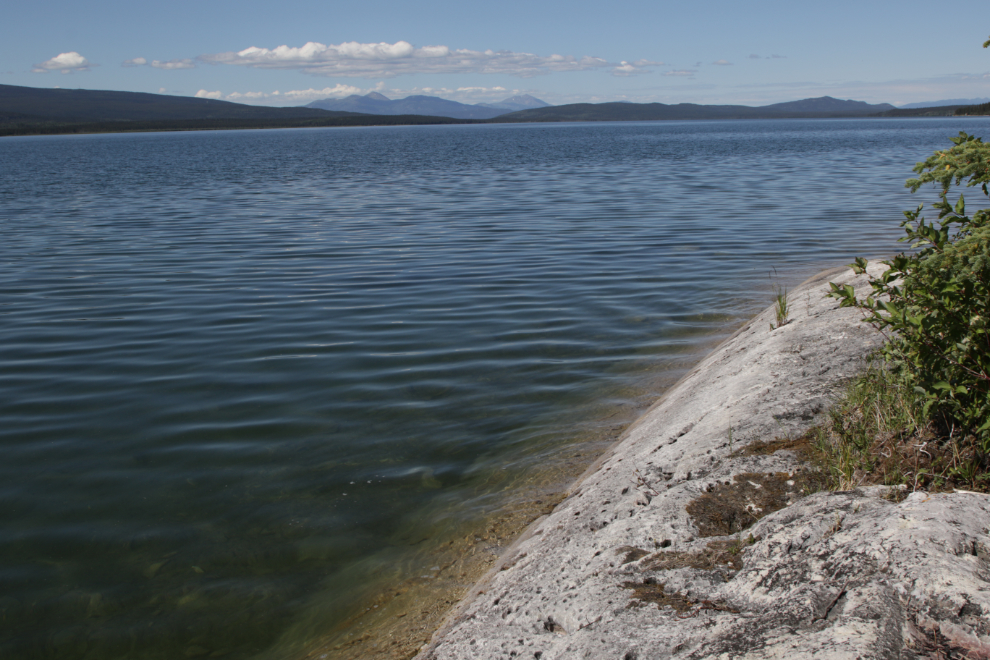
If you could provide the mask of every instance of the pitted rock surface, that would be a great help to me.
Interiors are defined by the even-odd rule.
[[[990,497],[974,493],[912,494],[901,502],[889,488],[877,487],[858,491],[800,496],[801,465],[792,452],[782,450],[768,456],[731,456],[748,443],[798,435],[828,408],[840,386],[862,368],[865,356],[880,344],[881,336],[860,321],[860,313],[825,297],[829,281],[852,284],[861,294],[870,290],[865,279],[844,268],[816,276],[791,293],[791,322],[772,330],[773,309],[764,312],[719,347],[649,410],[550,515],[535,522],[470,594],[417,657],[421,660],[518,658],[548,660],[576,658],[630,660],[677,658],[990,658]],[[688,512],[688,505],[707,493],[755,491],[775,483],[788,499],[772,514],[764,496],[747,505],[758,523],[728,536],[717,537]]]

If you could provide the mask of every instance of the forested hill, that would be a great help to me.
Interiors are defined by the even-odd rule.
[[[284,108],[262,107],[209,99],[146,93],[73,89],[55,89],[0,85],[0,117],[17,116],[22,121],[34,120],[50,122],[174,121],[231,119],[280,120],[321,117],[325,118],[351,116],[356,113],[330,111],[300,107]]]
[[[277,128],[308,128],[338,126],[427,125],[472,122],[444,117],[413,115],[383,116],[301,107],[262,107],[201,98],[130,92],[33,88],[27,87],[0,85],[0,136],[81,133],[107,133],[141,131],[175,131]]]
[[[501,122],[611,121],[643,121],[666,120],[785,118],[861,117],[875,115],[895,108],[889,104],[869,104],[859,101],[846,101],[827,97],[755,107],[736,105],[703,105],[686,103],[673,105],[658,103],[641,104],[620,102],[593,104],[574,104],[524,110],[500,116],[496,121]]]

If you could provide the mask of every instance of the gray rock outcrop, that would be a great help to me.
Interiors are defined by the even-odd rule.
[[[774,315],[770,308],[720,346],[631,427],[620,442],[593,467],[552,514],[535,522],[470,594],[418,656],[420,660],[486,658],[642,660],[668,658],[990,658],[990,497],[975,493],[904,494],[884,487],[812,495],[814,476],[789,448],[830,404],[839,388],[862,368],[864,357],[881,342],[877,333],[860,321],[860,314],[825,297],[829,279],[867,290],[866,279],[844,269],[817,275],[790,294],[790,322],[772,330]],[[765,452],[745,451],[760,445]]]

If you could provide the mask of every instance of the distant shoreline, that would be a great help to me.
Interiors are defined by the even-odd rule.
[[[107,90],[55,89],[0,85],[0,137],[9,136],[150,132],[417,125],[602,122],[631,121],[777,119],[818,119],[990,115],[990,105],[954,105],[899,109],[887,103],[873,104],[824,96],[761,106],[611,102],[552,105],[530,97],[509,98],[505,102],[524,101],[524,109],[476,107],[434,97],[414,96],[395,102],[376,94],[348,97],[343,101],[354,101],[341,108],[324,108],[319,101],[302,107],[255,106],[214,99]]]
[[[727,121],[817,119],[871,119],[936,118],[941,117],[957,119],[986,117],[986,115],[954,115],[950,113],[928,114],[903,112],[898,114],[888,113],[877,115],[840,116],[714,117],[655,119],[491,119],[481,120],[413,115],[377,115],[324,118],[305,118],[290,120],[259,120],[213,119],[168,121],[100,122],[82,122],[0,127],[0,137],[143,133],[164,132],[185,132],[227,130],[260,130],[298,128],[332,128],[398,126],[474,125],[537,123],[604,123],[686,121]]]
[[[19,136],[163,132],[184,132],[218,130],[253,130],[299,128],[436,125],[486,123],[478,120],[463,120],[441,117],[413,116],[370,116],[318,118],[304,118],[287,120],[213,119],[143,121],[81,122],[0,127],[0,137]]]

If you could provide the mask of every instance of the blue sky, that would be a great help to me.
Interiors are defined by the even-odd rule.
[[[8,3],[0,30],[0,84],[154,92],[203,96],[263,105],[301,105],[316,99],[377,90],[394,99],[419,92],[470,103],[498,100],[526,92],[553,104],[612,101],[765,104],[823,95],[897,104],[929,100],[990,96],[990,50],[980,48],[990,32],[986,0],[958,0],[947,5],[911,0],[889,1],[771,2],[714,0],[704,3],[629,0],[623,3],[498,0],[490,3],[305,0],[285,4],[262,0],[174,0],[160,3],[51,1]]]

